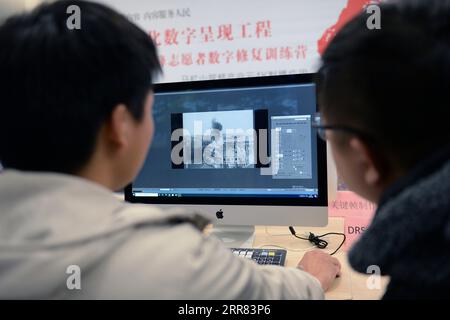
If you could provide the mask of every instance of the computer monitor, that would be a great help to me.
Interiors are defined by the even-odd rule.
[[[155,123],[155,134],[145,164],[133,183],[126,188],[125,197],[128,202],[154,204],[164,207],[183,206],[209,217],[215,226],[289,225],[324,226],[328,222],[327,197],[326,143],[321,141],[312,125],[317,112],[316,88],[312,74],[160,84],[154,86],[155,98],[153,112]]]

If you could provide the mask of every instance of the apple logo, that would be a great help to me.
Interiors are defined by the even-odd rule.
[[[223,217],[223,211],[221,208],[220,210],[216,212],[216,217],[219,219],[223,219],[224,215]]]

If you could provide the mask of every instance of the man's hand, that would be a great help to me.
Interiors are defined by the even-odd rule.
[[[338,260],[330,255],[319,250],[312,250],[314,251],[307,252],[299,263],[297,267],[309,273],[318,279],[321,284],[324,291],[328,290],[332,284],[335,278],[340,275],[341,266]]]

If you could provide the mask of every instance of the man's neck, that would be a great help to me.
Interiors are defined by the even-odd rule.
[[[102,166],[96,161],[89,161],[91,162],[75,174],[78,176],[103,186],[111,190],[111,191],[115,191],[116,187],[116,182],[113,174],[111,174],[112,171],[106,161]]]

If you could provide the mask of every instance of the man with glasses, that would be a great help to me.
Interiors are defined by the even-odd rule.
[[[351,267],[365,274],[370,266],[380,267],[381,273],[391,278],[384,299],[409,298],[450,298],[450,95],[450,0],[407,0],[381,4],[381,30],[369,30],[366,25],[368,14],[362,13],[347,24],[332,41],[323,56],[322,64],[317,77],[321,115],[316,117],[315,125],[321,137],[330,143],[337,170],[351,190],[379,205],[371,224],[348,254]]]

